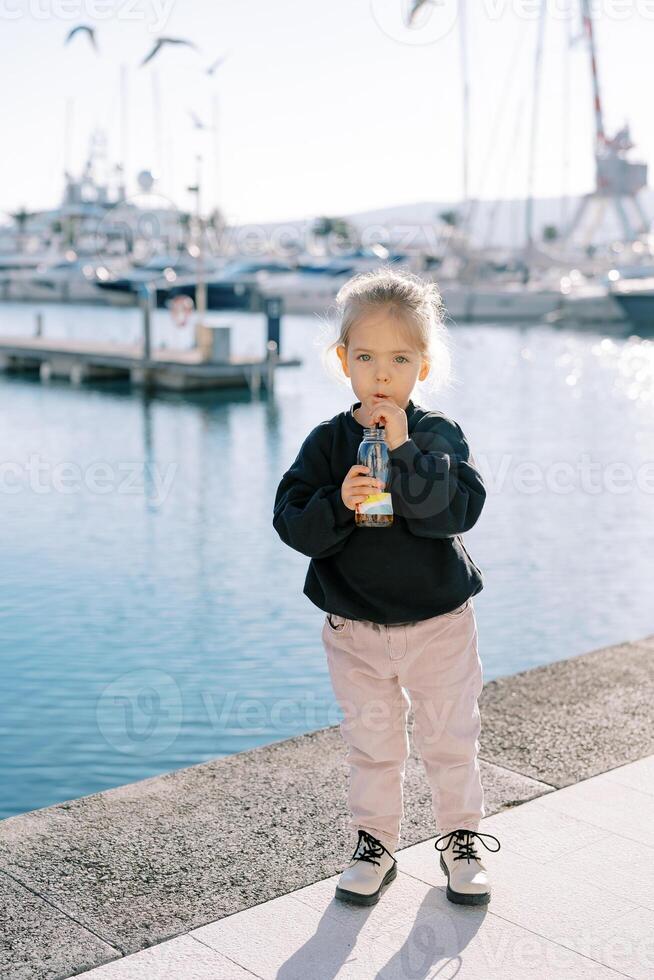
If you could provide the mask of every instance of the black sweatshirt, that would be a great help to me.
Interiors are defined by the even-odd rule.
[[[410,400],[406,408],[409,440],[389,452],[389,481],[384,489],[391,492],[394,517],[392,525],[378,528],[358,527],[353,512],[343,502],[340,488],[351,466],[355,465],[365,429],[352,414],[362,402],[318,425],[307,435],[292,466],[283,474],[274,502],[273,525],[283,542],[311,559],[303,592],[321,610],[348,618],[389,625],[417,621],[452,611],[483,588],[482,573],[467,553],[460,536],[478,521],[487,493],[460,425],[440,412],[423,409]]]

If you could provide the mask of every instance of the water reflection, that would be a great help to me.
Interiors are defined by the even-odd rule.
[[[308,560],[283,545],[270,525],[275,487],[311,427],[351,405],[352,391],[325,376],[314,340],[320,324],[311,317],[289,317],[284,325],[285,352],[303,358],[303,367],[279,370],[274,397],[233,391],[145,396],[115,382],[83,388],[0,375],[0,429],[5,463],[15,464],[12,479],[4,480],[0,606],[0,816],[7,816],[336,723],[342,718],[333,700],[320,639],[323,615],[301,594]],[[619,340],[540,327],[506,327],[465,326],[454,331],[458,386],[440,398],[415,400],[453,415],[464,428],[490,487],[486,510],[465,543],[485,575],[485,589],[475,600],[486,680],[652,632],[652,491],[636,479],[654,459],[653,385],[654,359],[652,341]],[[260,321],[239,319],[234,353],[252,352],[263,336]],[[40,482],[30,479],[29,460],[40,462]],[[616,479],[618,463],[626,464],[633,480]]]

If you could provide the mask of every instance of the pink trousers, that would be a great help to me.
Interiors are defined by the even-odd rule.
[[[333,690],[344,716],[339,728],[346,743],[350,777],[348,796],[351,830],[365,829],[394,851],[399,843],[403,816],[403,782],[410,749],[407,721],[410,708],[414,717],[413,738],[424,765],[431,790],[436,827],[441,835],[456,829],[477,830],[485,813],[478,755],[481,722],[477,699],[483,687],[483,669],[478,653],[478,635],[472,597],[454,611],[410,624],[388,626],[326,614],[322,634]]]

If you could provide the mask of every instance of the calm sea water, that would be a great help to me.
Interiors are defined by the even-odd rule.
[[[282,544],[271,525],[274,490],[310,428],[352,404],[354,394],[325,375],[319,356],[317,319],[288,316],[283,325],[282,354],[301,356],[303,366],[278,370],[275,394],[241,392],[143,397],[116,383],[81,388],[0,374],[0,431],[2,440],[0,604],[0,816],[5,817],[334,724],[342,718],[333,698],[320,638],[323,614],[301,593],[308,560]],[[466,545],[485,575],[485,588],[475,599],[485,680],[648,635],[654,630],[654,345],[634,339],[612,341],[600,332],[576,333],[536,326],[454,327],[455,367],[462,383],[444,397],[416,401],[446,411],[461,423],[488,484],[488,499],[480,521],[466,536]],[[102,309],[44,307],[46,333],[130,339],[139,333],[133,314]],[[263,349],[265,326],[257,316],[239,314],[225,318],[234,324],[234,352],[252,354]],[[29,306],[0,306],[0,334],[30,330],[34,312]],[[156,340],[188,347],[190,333],[171,326],[164,312],[157,314]]]

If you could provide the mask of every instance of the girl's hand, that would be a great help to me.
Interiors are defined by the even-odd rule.
[[[345,505],[351,510],[356,510],[356,505],[362,502],[371,494],[379,492],[384,486],[382,481],[363,475],[369,473],[371,467],[355,464],[349,470],[343,482],[341,489],[341,496]]]
[[[406,412],[390,398],[382,398],[372,394],[371,399],[372,407],[370,411],[371,427],[379,422],[385,425],[386,439],[389,449],[394,449],[401,445],[409,439]]]

